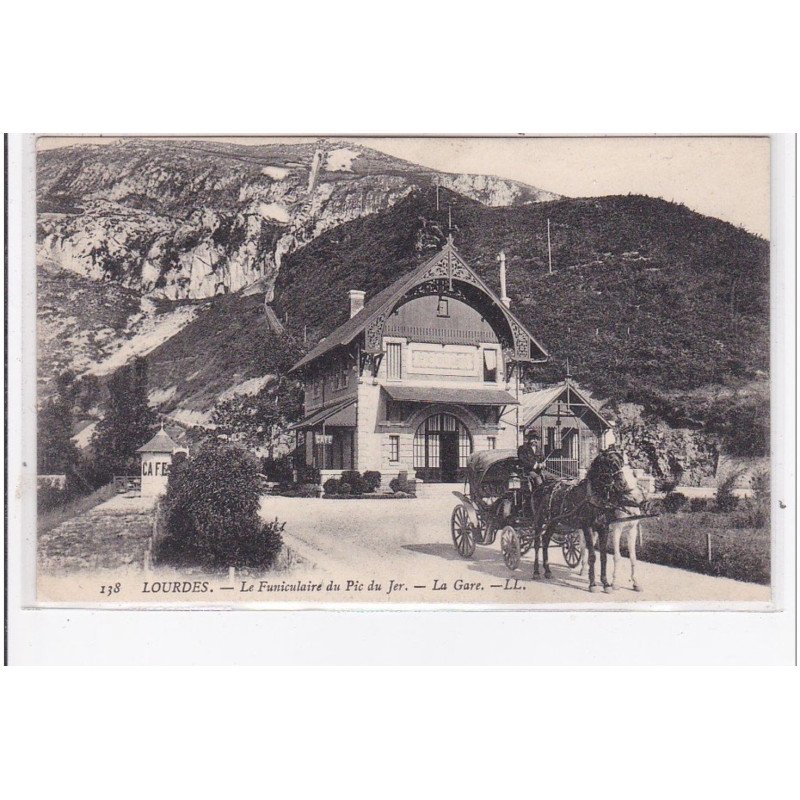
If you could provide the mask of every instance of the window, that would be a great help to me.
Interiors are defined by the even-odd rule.
[[[393,380],[400,380],[402,376],[402,351],[400,343],[387,343],[387,378]]]
[[[496,382],[498,374],[497,365],[497,349],[485,349],[484,351],[483,378],[484,382]]]
[[[349,371],[346,365],[345,367],[342,368],[340,376],[340,381],[341,381],[340,385],[342,389],[347,388],[348,384],[348,375]]]
[[[493,437],[487,437],[487,449],[491,450],[495,450],[496,448],[496,437],[491,436]]]
[[[403,421],[404,417],[404,407],[402,403],[389,399],[386,405],[386,421],[392,423],[399,423]]]
[[[449,304],[447,298],[439,298],[437,309],[437,317],[449,317]]]
[[[399,461],[399,435],[390,435],[389,439],[390,443],[390,462],[395,463]]]

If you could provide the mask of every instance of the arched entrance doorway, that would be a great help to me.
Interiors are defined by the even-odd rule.
[[[425,481],[457,482],[463,474],[467,459],[473,450],[472,438],[466,426],[454,415],[446,413],[438,413],[430,416],[421,423],[416,432],[413,445],[414,467],[418,477]]]

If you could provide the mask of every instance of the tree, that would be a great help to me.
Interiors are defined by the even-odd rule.
[[[130,363],[117,370],[108,382],[109,398],[104,418],[99,422],[92,440],[94,455],[94,471],[96,480],[101,483],[107,482],[115,474],[136,474],[139,470],[139,457],[136,451],[152,436],[156,423],[156,413],[149,407],[147,365],[144,359],[137,357]]]
[[[271,383],[254,396],[237,395],[216,405],[212,419],[219,427],[220,432],[228,435],[233,439],[252,449],[267,445],[271,459],[274,455],[274,449],[290,423],[299,419],[302,411],[302,392],[298,383],[289,379],[281,375],[277,380]]]
[[[259,518],[259,462],[240,446],[211,442],[204,445],[188,460],[173,463],[164,504],[165,537],[157,544],[155,555],[157,561],[178,566],[197,565],[208,569],[245,568],[267,568],[272,565],[282,545],[281,533],[285,525],[275,520],[266,524]]]
[[[37,439],[38,461],[37,467],[40,474],[70,474],[80,459],[79,453],[72,440],[74,388],[75,375],[68,370],[57,376],[55,382],[56,394],[44,402],[39,409]]]
[[[72,417],[71,410],[59,396],[46,401],[39,410],[37,439],[38,455],[38,473],[43,474],[69,474],[79,460],[79,454],[72,440]]]

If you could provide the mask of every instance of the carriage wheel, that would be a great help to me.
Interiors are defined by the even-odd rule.
[[[562,545],[562,551],[564,559],[567,565],[572,568],[576,567],[580,563],[582,552],[582,538],[580,532],[576,531],[570,531],[565,534]]]
[[[518,535],[514,528],[510,526],[505,526],[501,532],[501,550],[506,566],[513,571],[518,567],[521,559],[521,553],[520,540]]]
[[[457,505],[452,512],[451,521],[451,532],[454,545],[459,554],[464,558],[470,558],[473,554],[476,546],[473,528],[470,523],[469,515],[463,505]]]

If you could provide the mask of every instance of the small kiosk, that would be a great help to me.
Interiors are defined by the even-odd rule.
[[[141,454],[141,496],[154,496],[166,493],[168,478],[173,457],[176,452],[187,452],[185,448],[179,447],[165,431],[162,424],[160,431],[148,442],[136,451]]]

